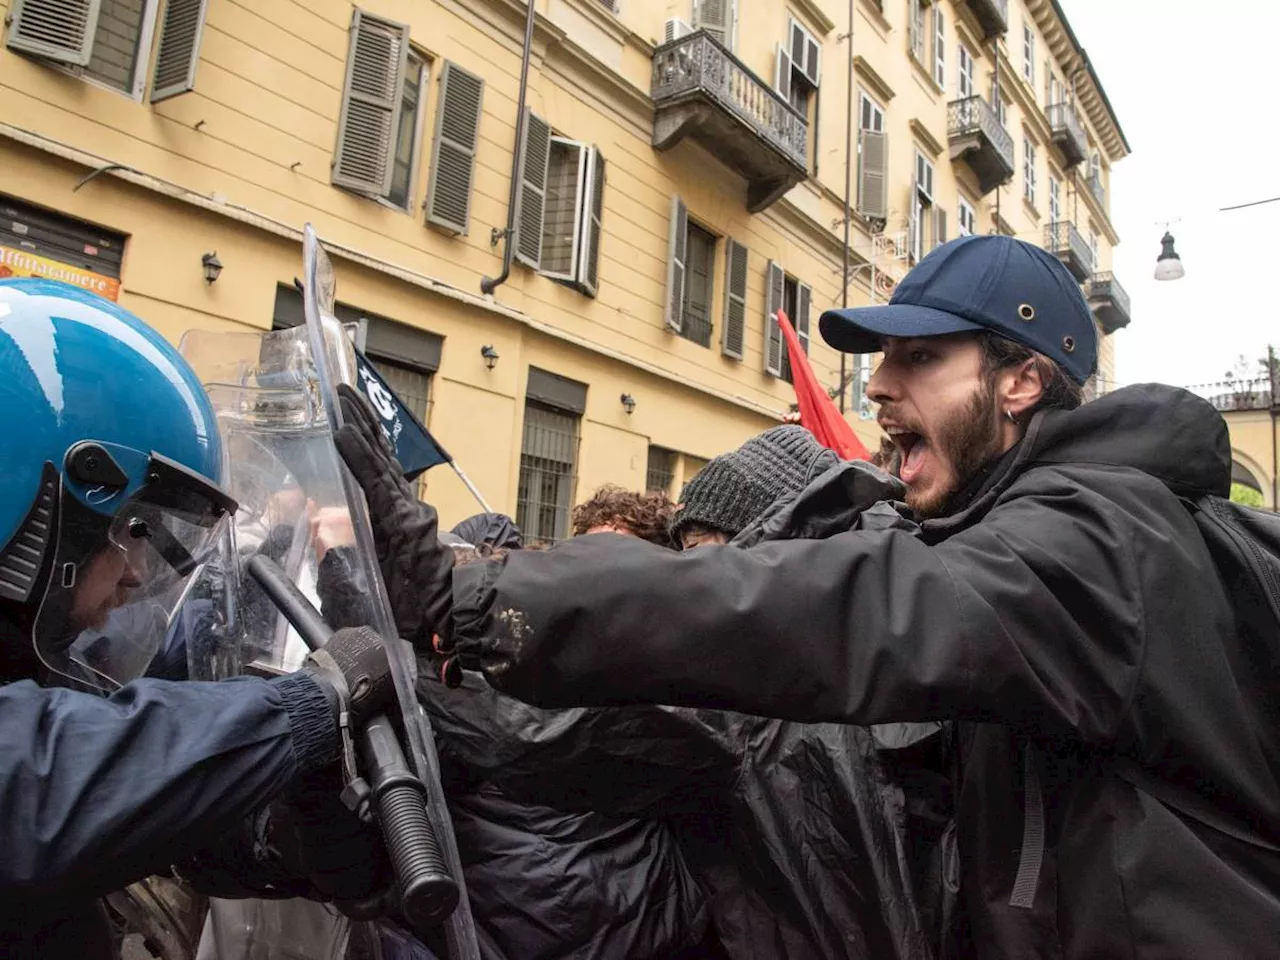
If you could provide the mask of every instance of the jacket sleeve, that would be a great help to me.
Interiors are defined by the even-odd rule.
[[[28,902],[66,896],[99,896],[186,857],[281,790],[294,775],[332,760],[337,739],[332,710],[322,688],[303,674],[270,681],[250,678],[211,683],[140,680],[108,698],[64,689],[43,689],[26,680],[0,689],[0,899],[19,896]]]
[[[1032,488],[1014,483],[982,521],[934,545],[904,530],[856,531],[825,539],[771,542],[752,548],[704,547],[678,554],[611,534],[580,538],[543,553],[513,554],[501,562],[456,570],[452,640],[465,663],[481,666],[492,685],[514,696],[546,706],[644,701],[717,707],[796,720],[866,723],[961,718],[1061,731],[1100,741],[1111,737],[1134,687],[1144,639],[1137,553],[1150,538],[1152,518],[1133,514],[1047,467]]]
[[[470,777],[495,782],[515,798],[565,809],[621,816],[644,816],[689,803],[733,777],[750,729],[766,721],[719,712],[656,706],[543,710],[494,691],[478,674],[468,673],[459,689],[446,688],[421,669],[418,681],[419,699],[430,716],[444,756],[461,765]]]

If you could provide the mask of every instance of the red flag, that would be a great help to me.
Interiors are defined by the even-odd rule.
[[[870,460],[869,452],[819,382],[810,365],[807,354],[803,351],[790,321],[782,310],[777,310],[777,318],[787,345],[787,354],[790,364],[793,383],[800,409],[801,424],[812,432],[817,440],[846,460]]]

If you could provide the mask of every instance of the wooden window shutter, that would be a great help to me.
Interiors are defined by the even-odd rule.
[[[692,27],[704,30],[716,41],[725,47],[729,46],[731,34],[732,14],[730,0],[694,0]]]
[[[935,211],[936,220],[935,225],[935,246],[939,246],[947,242],[947,213],[945,209],[939,207]]]
[[[334,185],[365,194],[379,196],[389,193],[393,171],[393,158],[409,44],[409,26],[374,17],[357,8],[353,16],[347,66],[332,177]]]
[[[775,89],[781,95],[783,99],[790,103],[792,80],[793,61],[787,50],[782,44],[778,44],[776,53],[775,72]]]
[[[102,0],[16,0],[9,15],[10,21],[7,44],[10,49],[62,63],[84,66],[89,64]]]
[[[551,128],[545,121],[530,111],[526,113],[521,190],[518,196],[517,230],[515,258],[536,270],[540,269],[546,201],[547,178],[550,152]]]
[[[450,62],[446,62],[442,74],[430,179],[426,204],[427,222],[457,234],[466,234],[469,228],[470,207],[482,106],[484,80]]]
[[[781,331],[775,314],[783,306],[784,296],[785,274],[781,267],[769,260],[766,271],[766,314],[764,328],[764,368],[766,372],[775,376],[781,376],[783,356]]]
[[[807,356],[810,351],[810,320],[812,293],[812,288],[804,284],[797,284],[797,315],[794,321],[795,329],[803,351]]]
[[[158,102],[194,90],[195,74],[199,59],[199,51],[207,4],[207,0],[168,0],[161,28],[152,87],[151,102]]]
[[[859,179],[858,213],[864,217],[882,219],[887,218],[887,135],[882,132],[864,130],[861,134],[861,149]]]
[[[744,351],[749,255],[747,246],[730,239],[726,242],[726,270],[724,324],[722,349],[724,354],[739,360],[744,360]]]
[[[581,211],[581,226],[580,261],[577,273],[579,285],[583,292],[594,297],[597,292],[600,249],[602,233],[603,196],[606,181],[605,174],[605,161],[597,147],[593,146],[584,153],[587,161],[586,188]]]
[[[669,255],[667,285],[667,300],[665,312],[665,322],[667,327],[676,332],[681,332],[683,328],[683,305],[686,274],[687,241],[688,227],[687,208],[678,195],[674,195],[672,199],[669,232]]]

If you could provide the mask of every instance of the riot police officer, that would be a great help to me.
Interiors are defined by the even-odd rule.
[[[96,898],[196,853],[290,785],[313,780],[339,752],[338,712],[345,710],[358,722],[394,696],[385,653],[376,637],[364,630],[341,631],[301,672],[271,680],[247,677],[213,684],[142,679],[194,574],[213,549],[236,503],[219,488],[223,454],[212,407],[190,367],[160,335],[120,306],[59,282],[29,279],[0,281],[0,850],[0,957],[109,954]]]

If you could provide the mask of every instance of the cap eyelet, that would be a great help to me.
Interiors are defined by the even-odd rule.
[[[1034,307],[1027,303],[1019,304],[1018,311],[1019,318],[1024,321],[1029,322],[1035,320],[1035,311]]]
[[[1068,353],[1074,352],[1075,346],[1075,339],[1071,336],[1065,336],[1063,339],[1063,344],[1064,350]]]

